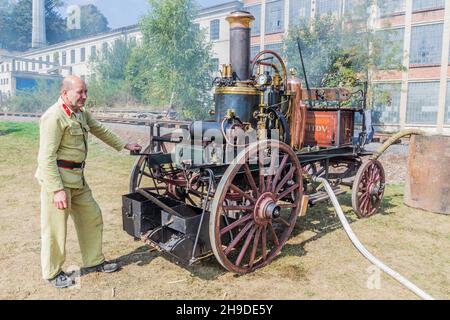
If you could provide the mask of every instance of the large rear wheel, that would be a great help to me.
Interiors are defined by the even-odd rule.
[[[267,140],[253,143],[240,153],[229,166],[223,176],[218,186],[212,203],[209,229],[211,245],[216,258],[224,268],[230,271],[241,274],[253,271],[270,263],[279,254],[292,232],[301,208],[302,190],[302,170],[297,156],[289,146],[276,140]]]

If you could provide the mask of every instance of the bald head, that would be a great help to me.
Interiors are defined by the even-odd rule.
[[[85,85],[84,81],[80,78],[77,76],[73,75],[69,75],[62,80],[61,85],[61,92],[64,90],[71,90],[74,86],[79,85]]]
[[[72,110],[76,112],[83,107],[87,98],[87,89],[84,81],[80,78],[73,75],[71,75],[64,78],[61,84],[61,88],[60,90],[61,96],[64,101]]]

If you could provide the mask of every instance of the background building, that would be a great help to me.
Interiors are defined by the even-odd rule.
[[[375,16],[375,27],[380,31],[387,29],[392,30],[392,42],[386,43],[386,51],[394,43],[403,47],[404,56],[400,56],[406,71],[382,71],[377,73],[373,79],[376,89],[389,92],[388,104],[375,101],[375,125],[384,130],[395,131],[405,128],[421,128],[440,133],[450,133],[450,72],[449,68],[450,34],[450,0],[378,0]],[[229,63],[229,26],[225,19],[229,13],[242,8],[252,13],[256,18],[252,28],[252,57],[260,50],[269,49],[282,53],[282,41],[290,26],[302,19],[308,21],[322,15],[331,14],[339,16],[350,10],[355,0],[244,0],[229,2],[219,5],[202,9],[195,22],[213,44],[213,57],[218,71],[221,64]],[[100,52],[104,46],[108,46],[121,37],[135,38],[139,42],[142,36],[137,26],[130,26],[87,38],[62,43],[21,53],[14,59],[0,59],[0,96],[12,96],[17,88],[16,75],[39,74],[50,74],[55,72],[56,65],[47,65],[43,62],[57,63],[62,67],[61,74],[72,73],[87,79],[92,72],[89,67],[90,56]],[[34,62],[22,60],[31,58]]]
[[[450,1],[440,0],[378,0],[376,11],[375,27],[379,30],[393,30],[393,43],[402,45],[404,54],[401,58],[406,69],[404,72],[383,71],[378,73],[373,80],[376,85],[375,89],[390,92],[388,103],[375,102],[375,125],[385,131],[396,131],[400,129],[417,127],[439,133],[443,132],[450,133],[450,72],[449,68],[450,16]],[[309,20],[321,15],[330,14],[340,16],[350,9],[355,0],[244,0],[244,9],[251,12],[256,18],[252,33],[252,54],[264,49],[269,49],[281,52],[283,39],[290,25],[296,23],[301,19]],[[386,43],[386,50],[389,50],[390,43]]]

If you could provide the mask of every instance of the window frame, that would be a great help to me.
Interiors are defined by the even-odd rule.
[[[220,19],[214,19],[210,21],[210,41],[216,41],[220,40]]]
[[[277,1],[273,1],[266,3],[265,27],[265,34],[271,34],[284,33],[285,29],[284,8],[284,0],[275,0]],[[280,22],[280,24],[279,29],[275,29],[270,27],[273,25],[271,18],[271,14],[275,16],[276,12],[279,12],[279,16],[280,20],[276,20]],[[271,11],[270,10],[272,6],[276,6],[280,9]]]
[[[437,119],[439,111],[439,98],[440,80],[436,80],[426,81],[410,81],[408,84],[408,91],[406,113],[406,117],[405,121],[407,125],[412,125],[437,126]],[[436,109],[432,112],[436,114],[434,120],[429,122],[425,121],[416,120],[418,119],[411,120],[411,112],[410,114],[411,107],[410,102],[411,104],[411,95],[418,92],[417,88],[412,88],[420,84],[433,84],[437,87],[433,88],[427,88],[423,91],[427,91],[425,99],[430,102],[430,98],[434,96],[436,100],[435,105]],[[433,89],[437,91],[437,95],[429,94]],[[427,113],[423,111],[423,107],[431,107],[422,105],[420,113]],[[417,109],[416,113],[413,118],[417,118]]]
[[[414,4],[418,2],[416,1],[424,1],[422,0],[412,0],[412,13],[420,13],[422,12],[433,11],[445,9],[445,0],[442,0],[442,4],[441,6],[433,7],[426,7],[418,9],[416,9],[414,8]]]
[[[410,68],[432,67],[441,65],[442,55],[444,25],[442,21],[437,23],[432,23],[417,25],[413,25],[411,31],[411,37],[409,55],[409,64]],[[414,54],[413,49],[415,49],[414,45],[415,45],[414,39],[415,31],[419,28],[425,28],[433,26],[438,26],[439,24],[441,27],[441,31],[440,36],[436,37],[437,40],[440,41],[440,50],[432,50],[428,49],[428,52],[434,52],[438,55],[435,62],[429,62],[423,63],[417,62],[413,62]],[[428,36],[422,39],[428,40],[430,39],[429,34],[422,31],[420,32],[417,31],[416,33],[422,35],[426,35]],[[421,55],[420,50],[417,55],[419,56]]]

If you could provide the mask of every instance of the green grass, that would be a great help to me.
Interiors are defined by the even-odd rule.
[[[119,260],[124,270],[114,275],[89,275],[82,278],[82,288],[78,290],[57,291],[44,284],[40,278],[40,249],[39,186],[33,177],[38,149],[38,123],[0,123],[0,216],[0,299],[87,299],[110,298],[111,288],[116,288],[116,299],[224,299],[267,299],[268,295],[272,299],[416,299],[414,295],[386,276],[382,276],[382,289],[369,291],[366,286],[368,262],[354,248],[342,229],[331,205],[325,203],[308,210],[306,217],[299,218],[295,229],[279,257],[269,265],[251,274],[237,277],[227,272],[212,258],[187,269],[165,260],[156,252],[151,252],[140,242],[134,242],[122,229],[121,196],[128,192],[128,181],[134,158],[124,153],[119,153],[95,139],[91,139],[86,171],[87,179],[103,212],[104,224],[104,251],[107,258]],[[403,185],[388,185],[381,213],[370,218],[359,220],[352,211],[350,193],[344,194],[339,199],[354,231],[367,249],[388,265],[437,298],[450,299],[450,232],[450,217],[409,208],[403,204]],[[67,266],[82,264],[75,231],[70,221],[67,245]]]
[[[36,123],[12,122],[0,122],[0,139],[5,137],[9,139],[18,139],[37,140],[39,135],[39,128]]]

